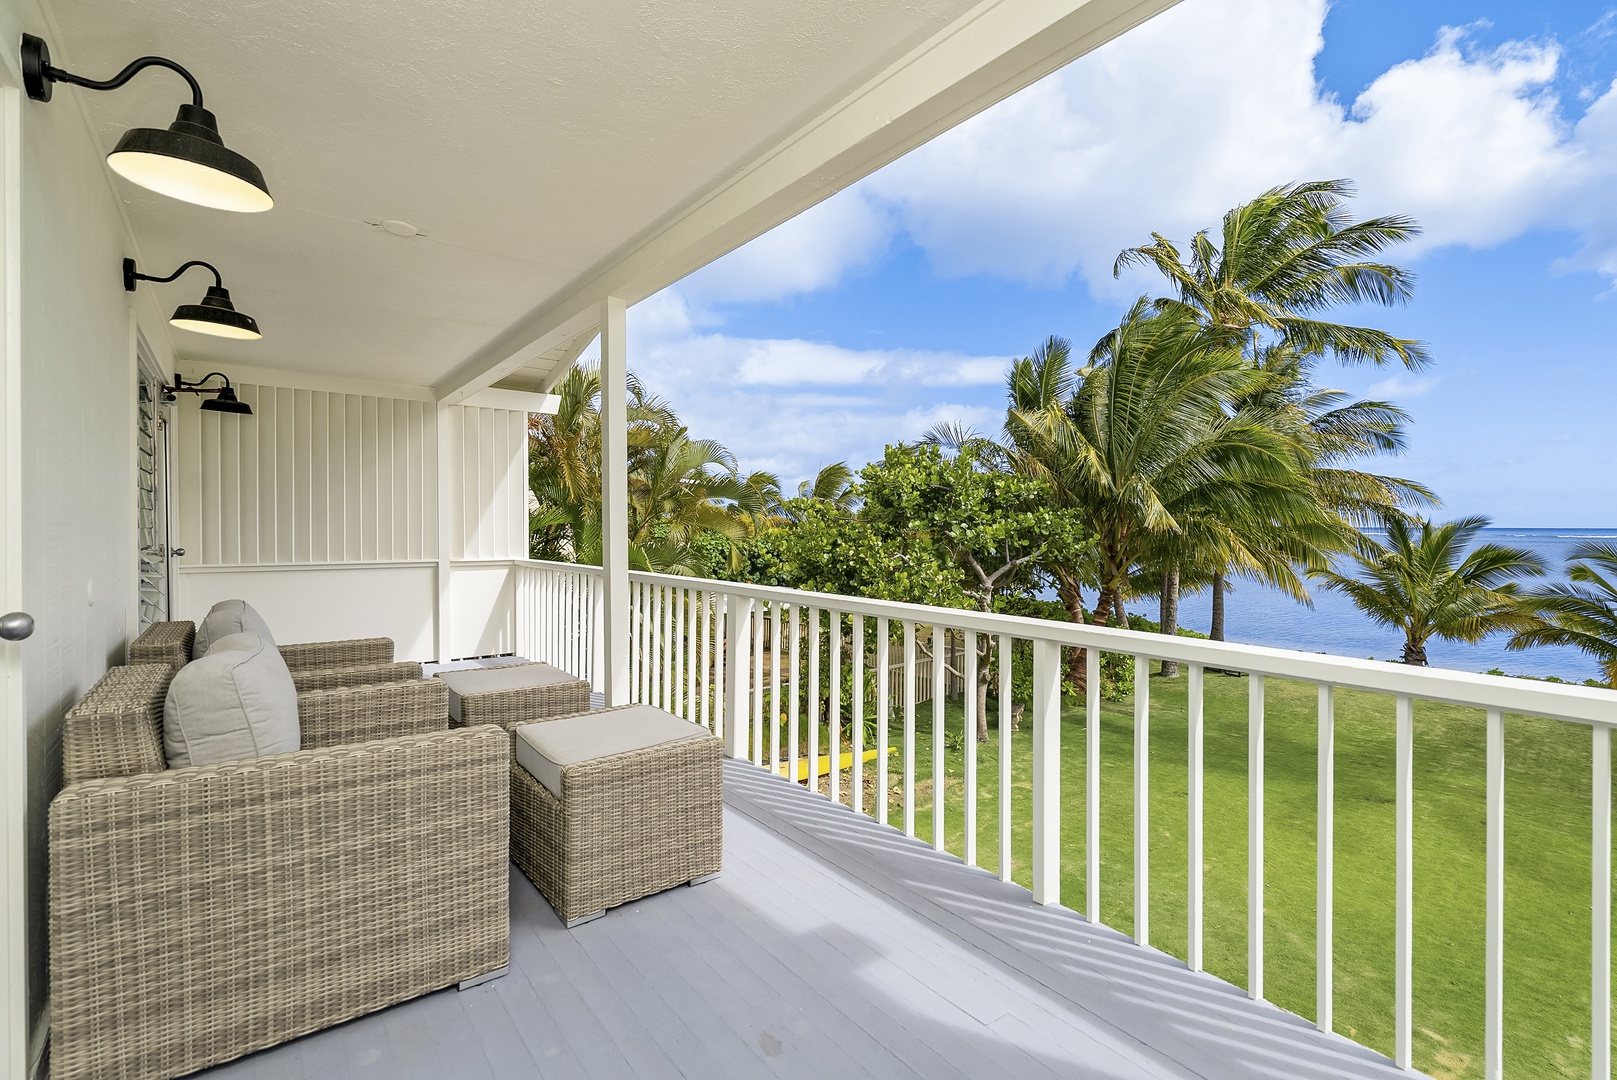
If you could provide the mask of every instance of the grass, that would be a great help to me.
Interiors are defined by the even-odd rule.
[[[1591,743],[1587,727],[1513,716],[1506,719],[1506,926],[1504,1055],[1508,1075],[1522,1078],[1589,1075]],[[1477,710],[1417,702],[1415,727],[1414,910],[1414,1065],[1438,1078],[1483,1076],[1485,719]],[[1390,697],[1342,690],[1336,698],[1334,1029],[1385,1054],[1393,1050],[1394,828],[1394,703]],[[1314,1019],[1317,699],[1314,685],[1271,680],[1266,685],[1264,981],[1268,1001]],[[1247,987],[1247,678],[1208,675],[1205,689],[1204,960],[1207,971]],[[1150,680],[1150,944],[1184,959],[1187,940],[1187,679],[1154,677]],[[1101,920],[1133,934],[1133,705],[1105,702],[1101,719]],[[1062,899],[1080,909],[1085,900],[1085,723],[1081,703],[1068,702],[1062,720]],[[1031,885],[1031,722],[1012,734],[1012,879]],[[978,863],[998,870],[998,730],[991,702],[989,743],[978,746]],[[961,702],[946,707],[945,831],[948,851],[963,855],[964,737]],[[917,707],[916,835],[932,837],[932,706]],[[898,755],[894,756],[889,822],[902,826]],[[895,718],[891,741],[899,746],[901,723]]]

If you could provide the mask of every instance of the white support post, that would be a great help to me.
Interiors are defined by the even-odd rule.
[[[1013,704],[1012,700],[1013,638],[1003,634],[998,636],[999,664],[998,725],[998,875],[1002,881],[1010,882],[1012,878],[1012,731]]]
[[[863,788],[863,757],[865,750],[864,727],[865,706],[864,689],[864,643],[865,615],[856,614],[852,617],[851,670],[851,699],[850,740],[852,744],[851,806],[854,812],[860,814],[864,813]]]
[[[1248,994],[1252,1000],[1263,1000],[1264,932],[1264,676],[1252,673],[1249,677],[1249,827],[1248,938]]]
[[[916,652],[916,625],[906,620],[903,625],[903,677],[902,696],[904,716],[902,738],[903,779],[902,792],[903,830],[906,836],[915,837],[915,796]]]
[[[827,610],[827,616],[829,633],[827,654],[828,672],[827,712],[828,724],[827,732],[829,769],[827,791],[832,802],[840,802],[841,770],[841,674],[842,668],[841,649],[842,645],[841,622],[841,613],[835,610]]]
[[[801,617],[802,607],[793,603],[790,615],[789,719],[788,730],[788,777],[794,785],[802,780],[800,773],[801,747]]]
[[[819,791],[818,763],[819,757],[819,719],[821,667],[820,660],[820,609],[809,607],[805,644],[809,651],[808,686],[806,706],[808,777],[810,791]]]
[[[765,699],[763,669],[763,658],[765,639],[766,611],[762,606],[754,605],[752,646],[753,650],[750,695],[753,731],[752,735],[751,760],[755,765],[764,766],[765,740],[763,724]]]
[[[604,694],[607,707],[629,704],[630,697],[629,631],[627,424],[626,305],[622,298],[608,297],[601,300],[599,314],[600,337],[602,522],[605,651]]]
[[[1395,908],[1395,1064],[1406,1070],[1412,1067],[1413,1034],[1412,1009],[1413,837],[1413,703],[1410,697],[1400,694],[1396,699]]]
[[[1101,853],[1100,827],[1101,683],[1100,663],[1101,655],[1098,649],[1090,648],[1085,651],[1086,693],[1086,887],[1085,914],[1092,923],[1101,923],[1100,899]]]
[[[1503,713],[1490,709],[1487,713],[1485,884],[1485,943],[1484,1080],[1503,1080],[1503,1034],[1504,868],[1505,754]]]
[[[1061,648],[1058,643],[1036,638],[1033,643],[1033,791],[1033,896],[1036,903],[1049,905],[1060,904],[1060,745],[1061,699],[1060,686]]]
[[[772,771],[779,772],[781,745],[781,666],[783,658],[782,641],[782,604],[777,601],[771,604],[771,639],[770,648],[771,668],[769,694],[769,737],[770,749],[769,766]],[[791,750],[795,756],[795,747]]]
[[[729,676],[726,694],[725,739],[726,753],[730,758],[745,759],[748,755],[749,712],[747,696],[750,668],[748,661],[751,633],[752,598],[732,594],[726,597],[726,669]]]
[[[1611,848],[1612,771],[1611,764],[1611,728],[1602,724],[1593,726],[1592,815],[1592,896],[1591,1039],[1593,1080],[1610,1080],[1612,1068],[1611,1051],[1611,1016],[1612,996],[1611,960],[1612,877]]]
[[[1204,739],[1204,666],[1192,662],[1188,669],[1188,800],[1187,871],[1188,893],[1187,899],[1188,935],[1187,963],[1191,970],[1200,971],[1203,967],[1203,939]]]
[[[1316,1026],[1324,1032],[1333,1028],[1334,944],[1334,687],[1322,683],[1318,688],[1316,936]]]
[[[1135,844],[1134,939],[1141,946],[1149,945],[1150,878],[1149,869],[1150,828],[1149,815],[1149,657],[1137,654],[1134,658],[1134,709],[1135,739],[1134,774],[1134,840]]]

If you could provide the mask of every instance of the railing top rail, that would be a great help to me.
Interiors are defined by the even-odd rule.
[[[947,626],[951,628],[1123,654],[1138,655],[1274,677],[1587,724],[1617,726],[1617,691],[1354,658],[1040,619],[799,590],[635,571],[632,580],[717,592],[865,616]],[[600,567],[518,559],[518,565],[599,576]]]

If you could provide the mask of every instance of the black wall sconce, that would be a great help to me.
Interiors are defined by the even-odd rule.
[[[240,415],[252,415],[252,407],[238,399],[227,376],[219,372],[212,372],[197,380],[187,382],[177,372],[174,377],[174,384],[163,388],[163,400],[168,403],[176,402],[178,393],[189,393],[214,396],[204,398],[200,404],[201,410]],[[223,380],[223,387],[218,388],[204,387],[205,383],[214,378]]]
[[[136,59],[109,80],[90,80],[51,65],[47,43],[37,36],[22,35],[21,63],[26,91],[32,100],[49,102],[54,82],[63,82],[99,91],[116,90],[145,68],[156,66],[174,71],[186,80],[192,92],[193,103],[180,105],[175,122],[168,129],[134,128],[125,133],[107,159],[110,168],[134,183],[176,199],[218,209],[246,212],[267,211],[274,205],[261,172],[251,160],[223,146],[214,114],[203,107],[203,95],[197,80],[179,64],[163,57],[147,56]]]
[[[171,325],[196,332],[241,340],[256,340],[262,337],[255,320],[251,317],[235,310],[218,270],[209,263],[199,260],[189,260],[168,276],[152,276],[137,272],[135,260],[125,258],[123,262],[124,290],[134,292],[138,281],[171,282],[192,267],[202,267],[212,272],[215,278],[215,285],[209,286],[201,303],[181,305],[175,311],[170,321]]]

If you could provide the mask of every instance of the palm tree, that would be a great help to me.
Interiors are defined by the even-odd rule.
[[[1432,638],[1473,643],[1496,631],[1529,629],[1532,607],[1525,603],[1518,578],[1542,576],[1547,568],[1532,551],[1487,543],[1472,545],[1479,533],[1491,523],[1486,517],[1473,516],[1435,526],[1429,521],[1411,522],[1401,515],[1385,519],[1386,543],[1368,539],[1364,548],[1352,554],[1361,571],[1361,577],[1349,577],[1330,569],[1317,572],[1326,587],[1344,594],[1375,622],[1404,631],[1403,664],[1427,665],[1426,643]]]
[[[1188,261],[1173,242],[1154,232],[1151,244],[1124,250],[1114,263],[1114,275],[1133,265],[1155,266],[1176,294],[1156,301],[1159,310],[1181,310],[1242,351],[1254,366],[1261,366],[1263,352],[1278,345],[1299,358],[1328,354],[1345,363],[1400,361],[1414,369],[1430,360],[1424,344],[1379,330],[1328,321],[1320,316],[1331,307],[1346,303],[1396,304],[1408,300],[1414,278],[1406,269],[1374,259],[1385,249],[1419,235],[1419,227],[1408,217],[1395,216],[1352,222],[1343,206],[1354,190],[1347,180],[1309,182],[1274,188],[1224,214],[1219,244],[1204,229],[1192,238]],[[1238,567],[1215,568],[1211,576],[1213,620],[1211,637],[1222,640],[1225,580]]]
[[[1099,591],[1090,620],[1098,625],[1122,618],[1131,572],[1165,544],[1222,545],[1228,556],[1275,575],[1290,573],[1288,566],[1247,542],[1267,529],[1300,527],[1317,517],[1292,439],[1245,412],[1225,407],[1251,386],[1255,376],[1238,351],[1180,310],[1156,310],[1143,298],[1097,349],[1089,366],[1072,372],[1067,342],[1052,338],[1038,354],[1015,363],[1008,378],[1007,442],[1017,468],[1050,481],[1060,504],[1080,509],[1096,535],[1095,566],[1083,568]],[[1071,611],[1076,584],[1069,571],[1058,579]],[[1236,521],[1255,523],[1249,530],[1231,525]]]
[[[1215,245],[1206,229],[1192,237],[1188,262],[1170,240],[1154,232],[1152,244],[1124,250],[1115,261],[1114,274],[1131,265],[1155,266],[1169,282],[1177,296],[1157,301],[1160,310],[1181,309],[1250,354],[1265,330],[1305,355],[1330,354],[1344,363],[1382,363],[1394,358],[1415,369],[1429,360],[1424,344],[1379,330],[1327,321],[1317,317],[1335,305],[1367,303],[1390,305],[1408,300],[1414,277],[1404,268],[1371,259],[1390,247],[1418,236],[1420,227],[1410,218],[1396,215],[1352,223],[1343,204],[1354,192],[1350,181],[1329,179],[1274,188],[1223,215],[1220,244]]]
[[[1529,625],[1517,631],[1507,645],[1516,651],[1538,645],[1562,645],[1574,647],[1593,657],[1600,665],[1607,685],[1617,689],[1617,543],[1588,541],[1575,547],[1569,555],[1568,583],[1547,586],[1531,592],[1529,602],[1536,617]]]

